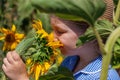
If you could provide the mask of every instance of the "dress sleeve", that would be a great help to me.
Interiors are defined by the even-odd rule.
[[[111,68],[108,72],[108,79],[106,80],[120,80],[120,76],[118,74],[116,70],[112,69]]]
[[[72,71],[74,70],[76,66],[78,61],[79,61],[79,56],[75,55],[76,56],[69,56],[64,59],[60,66],[68,68],[71,72]]]

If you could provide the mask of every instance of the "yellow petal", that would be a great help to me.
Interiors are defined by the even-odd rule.
[[[40,20],[35,22],[37,23],[37,25],[39,30],[42,29],[42,24]]]
[[[0,40],[4,40],[5,38],[5,36],[0,36]]]
[[[37,32],[38,34],[42,34],[41,38],[43,38],[48,37],[48,33],[42,29],[43,30],[38,30]]]
[[[62,44],[58,41],[54,42],[49,42],[47,45],[47,46],[51,46],[53,48],[59,48],[59,47],[64,45]]]
[[[16,42],[18,42],[18,43],[22,40],[17,39]]]
[[[7,46],[6,43],[6,41],[3,46],[3,51],[5,51]]]
[[[39,80],[38,79],[40,75],[41,70],[41,68],[42,70],[41,65],[38,64],[36,67],[35,78],[35,80]]]
[[[12,25],[12,29],[11,29],[14,33],[16,30],[16,29],[15,25]]]
[[[60,55],[58,55],[57,58],[57,63],[60,65],[63,60],[63,57]]]
[[[8,34],[9,32],[10,31],[4,28],[1,28],[0,31],[1,32],[5,34]]]
[[[30,69],[29,74],[28,72],[29,77],[33,72],[35,68],[35,66],[32,66]]]
[[[24,38],[25,35],[23,34],[16,33],[15,36],[16,40],[20,40]]]
[[[32,24],[33,28],[38,29],[36,30],[41,30],[42,29],[42,25],[41,21],[34,21],[33,20],[34,24]]]
[[[46,74],[45,73],[45,69],[44,65],[42,65],[41,74],[42,75]]]
[[[8,50],[12,49],[11,48],[11,43],[5,42],[3,47],[3,51]]]
[[[50,68],[51,64],[49,62],[45,62],[44,65],[45,65],[45,69],[48,70]]]
[[[14,50],[16,47],[18,43],[16,42],[15,42],[11,44],[11,49],[9,50]]]
[[[32,60],[30,58],[26,60],[26,65],[27,65],[31,64]]]
[[[54,40],[54,36],[53,32],[51,32],[48,37],[48,42],[50,42]]]
[[[35,25],[37,24],[32,24],[32,27],[38,30],[37,26]]]

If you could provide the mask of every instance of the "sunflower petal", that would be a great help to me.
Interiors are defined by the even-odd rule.
[[[2,51],[3,49],[3,51],[6,50],[6,43],[4,43]]]
[[[0,31],[1,32],[5,34],[8,34],[9,32],[10,31],[4,28],[1,28]]]
[[[53,48],[58,48],[64,45],[62,44],[58,41],[54,42],[50,42],[46,45],[49,46],[51,46]]]
[[[48,42],[50,42],[54,40],[54,36],[53,32],[51,32],[48,37]]]
[[[41,30],[42,29],[42,25],[41,21],[34,21],[33,20],[34,24],[32,24],[33,28],[35,28],[37,30]]]
[[[36,66],[34,65],[30,67],[30,70],[28,74],[29,76],[33,73],[34,73]]]
[[[41,68],[42,70],[41,65],[38,64],[36,67],[35,78],[35,80],[39,80],[38,79],[40,75],[41,70]]]
[[[12,29],[11,29],[14,33],[16,30],[16,29],[15,25],[12,25]]]
[[[17,44],[17,42],[15,42],[11,44],[11,46],[10,50],[14,50],[16,48]]]
[[[16,40],[20,40],[24,38],[25,35],[23,34],[16,33],[15,36]]]
[[[50,68],[51,64],[49,62],[45,62],[44,65],[46,70],[48,70]]]
[[[42,65],[41,74],[42,76],[45,72],[45,68],[44,65]]]
[[[48,37],[48,33],[42,29],[43,30],[38,30],[37,32],[38,34],[42,34],[41,38],[43,38]]]
[[[0,36],[0,40],[4,40],[5,38],[5,36]]]
[[[60,65],[63,60],[63,59],[62,55],[58,55],[57,58],[57,63]]]
[[[30,59],[29,57],[26,61],[26,65],[28,65],[32,63],[31,57]]]
[[[10,43],[5,42],[3,46],[3,51],[8,50],[9,50],[9,47]]]

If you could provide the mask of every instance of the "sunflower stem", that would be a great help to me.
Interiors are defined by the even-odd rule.
[[[120,17],[120,0],[119,0],[117,6],[114,18],[114,21],[113,21],[116,26],[117,24],[119,21],[118,21]]]
[[[100,80],[107,80],[108,71],[109,65],[111,60],[113,47],[116,41],[120,36],[120,27],[119,27],[113,31],[106,42],[105,47],[105,49],[107,53],[106,55],[103,55],[102,68],[102,70]]]
[[[104,49],[104,45],[102,41],[102,39],[99,34],[95,27],[92,27],[93,30],[96,36],[100,49],[102,55],[106,54],[105,50]]]

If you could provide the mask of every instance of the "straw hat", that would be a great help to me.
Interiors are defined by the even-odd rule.
[[[101,19],[108,19],[109,21],[113,21],[113,17],[114,5],[113,0],[104,0],[104,3],[105,1],[107,8],[106,6],[106,10],[104,14],[103,15],[102,17],[101,15]]]

